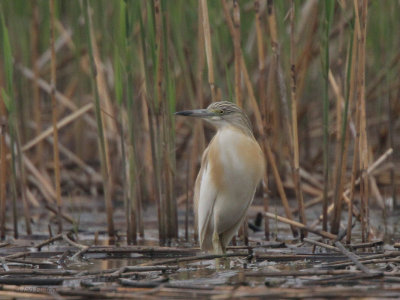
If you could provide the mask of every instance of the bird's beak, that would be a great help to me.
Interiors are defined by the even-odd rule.
[[[194,110],[189,110],[177,112],[176,111],[175,115],[187,116],[194,117],[201,117],[199,118],[215,116],[215,113],[212,112],[206,109],[196,109]]]

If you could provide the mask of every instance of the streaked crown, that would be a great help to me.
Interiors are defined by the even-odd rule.
[[[252,131],[252,127],[249,119],[242,109],[235,104],[231,102],[227,101],[222,101],[218,102],[215,102],[209,105],[207,109],[210,112],[214,112],[215,116],[210,118],[211,121],[220,122],[224,122],[228,123],[233,126],[237,127],[243,130],[248,134],[253,135]]]

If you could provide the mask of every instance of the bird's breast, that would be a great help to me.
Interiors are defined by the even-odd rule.
[[[234,128],[228,128],[218,131],[210,146],[209,160],[210,166],[213,170],[213,180],[220,189],[229,186],[231,191],[243,189],[245,187],[254,189],[263,176],[264,168],[264,158],[260,147],[253,137],[248,136],[241,131]]]

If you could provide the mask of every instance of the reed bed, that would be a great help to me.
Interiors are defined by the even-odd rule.
[[[0,3],[1,31],[0,89],[0,239],[21,235],[21,228],[29,235],[36,233],[39,227],[30,211],[42,211],[48,216],[50,231],[64,232],[72,227],[81,230],[74,200],[78,195],[90,203],[103,202],[100,211],[92,214],[103,220],[109,236],[133,245],[147,238],[143,212],[154,209],[159,244],[168,245],[183,237],[192,242],[197,240],[192,209],[193,187],[203,151],[212,134],[210,128],[201,123],[174,118],[174,112],[181,109],[204,108],[213,101],[226,100],[234,101],[246,111],[252,120],[256,137],[265,152],[267,171],[261,188],[257,191],[255,203],[263,211],[265,239],[271,238],[270,222],[281,221],[290,225],[294,236],[306,237],[308,232],[323,232],[325,238],[334,236],[352,243],[356,239],[366,242],[379,234],[370,221],[370,210],[380,210],[386,214],[397,205],[400,180],[399,134],[400,128],[399,37],[393,29],[399,27],[399,2],[337,1],[276,1],[270,0],[222,1],[139,1],[107,0],[62,1],[58,0],[29,2],[6,0]],[[321,218],[314,218],[307,212],[317,205]],[[355,224],[361,227],[361,236],[351,235]],[[247,240],[249,236],[245,225],[240,239]],[[284,212],[286,217],[272,215],[276,210]]]

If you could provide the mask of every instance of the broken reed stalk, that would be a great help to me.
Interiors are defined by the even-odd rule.
[[[75,121],[83,115],[84,115],[94,107],[93,103],[88,103],[69,115],[58,121],[57,125],[56,125],[58,130],[59,130],[74,121]],[[51,136],[53,130],[52,125],[45,130],[21,147],[22,152],[25,152],[33,147],[39,143],[43,140]],[[7,155],[7,160],[8,160],[12,157],[8,155]]]
[[[330,233],[323,230],[320,230],[314,229],[301,223],[285,218],[268,212],[267,212],[264,214],[269,218],[288,224],[291,226],[296,227],[302,230],[305,230],[331,240],[334,240],[338,237],[335,235]]]
[[[385,151],[385,153],[380,156],[376,161],[369,166],[364,175],[364,176],[368,176],[380,165],[393,153],[393,149],[389,147],[389,149]],[[343,193],[343,197],[347,205],[350,203],[348,196],[352,188],[348,185]],[[323,217],[321,214],[318,219],[309,227],[314,228],[322,221]],[[355,206],[353,210],[353,214],[357,219],[361,220],[361,214],[357,212]],[[328,217],[331,212],[332,212],[334,208],[334,204],[332,203],[328,208]],[[362,179],[360,174],[360,176],[355,181],[354,185],[353,186],[359,185]]]
[[[361,208],[362,242],[369,241],[368,226],[369,228],[369,182],[366,173],[369,165],[368,152],[367,126],[366,115],[365,84],[365,69],[366,35],[368,1],[362,0],[361,5],[361,18],[357,12],[356,15],[356,19],[359,19],[360,28],[358,56],[359,61],[358,62],[359,69],[358,70],[358,88],[357,95],[360,100],[360,135],[359,146],[360,172],[362,176],[361,185],[360,183]],[[359,9],[358,0],[354,0],[355,11]]]
[[[304,205],[302,189],[301,188],[300,168],[299,157],[299,148],[298,131],[297,108],[296,83],[297,79],[296,80],[297,72],[295,62],[294,20],[295,16],[295,7],[294,0],[291,1],[290,16],[290,50],[291,80],[291,115],[292,119],[293,155],[293,179],[296,196],[298,202],[299,214],[299,218],[300,222],[306,225],[306,221]],[[302,230],[301,233],[301,238],[306,237],[306,231]]]
[[[56,58],[54,40],[55,42],[55,7],[54,0],[50,0],[50,16],[51,20],[50,25],[50,36],[51,58],[51,95],[52,113],[53,135],[54,142],[53,145],[54,171],[55,176],[56,198],[58,213],[57,219],[58,223],[58,233],[61,233],[63,228],[62,223],[61,213],[62,209],[62,205],[60,175],[60,164],[58,144],[58,132],[57,125],[58,115],[57,104],[55,96],[56,86]]]
[[[98,140],[100,151],[100,158],[103,181],[103,185],[107,218],[107,224],[108,234],[111,238],[114,237],[114,233],[113,210],[110,186],[111,188],[111,176],[107,167],[107,155],[105,147],[105,138],[100,105],[100,101],[96,78],[97,74],[97,69],[94,58],[92,43],[95,43],[94,37],[92,35],[92,23],[89,8],[88,0],[84,0],[83,4],[86,32],[87,39],[89,48],[90,68],[90,78],[92,91],[94,92],[95,109],[97,125],[98,135]]]
[[[210,87],[211,93],[211,100],[213,101],[217,101],[216,96],[216,90],[214,78],[214,73],[213,58],[211,41],[211,37],[208,11],[207,0],[200,0],[201,6],[201,14],[203,26],[204,38],[204,43],[206,55],[208,70],[208,79]]]
[[[329,73],[330,65],[329,58],[330,60],[329,49],[329,42],[330,30],[334,12],[335,2],[333,1],[325,0],[325,39],[324,68],[324,86],[323,109],[323,175],[324,179],[323,198],[323,230],[327,230],[327,225],[328,221],[327,216],[328,201],[329,179],[329,173],[330,169],[329,156]]]
[[[39,72],[38,60],[39,40],[39,6],[37,0],[31,1],[32,9],[32,29],[31,33],[32,39],[31,44],[33,73],[34,73],[34,80],[32,81],[34,109],[34,119],[36,127],[35,133],[37,137],[41,132],[42,127],[41,116],[41,108],[40,93],[38,84]],[[36,163],[41,169],[43,166],[42,159],[43,161],[43,143],[39,142],[36,149]]]
[[[266,107],[267,105],[266,101],[265,86],[266,79],[265,64],[264,45],[263,41],[262,24],[260,6],[260,0],[255,0],[254,2],[256,31],[257,45],[258,63],[259,79],[258,83],[260,107],[261,107],[260,113],[262,120],[262,124],[263,134],[262,139],[266,139],[265,134],[267,126],[266,115]],[[263,192],[263,202],[264,212],[268,212],[269,208],[268,193],[268,164],[265,164],[265,172],[262,184]],[[269,228],[269,220],[264,214],[264,231],[265,239],[269,240],[270,231]],[[266,148],[263,145],[264,153]]]

